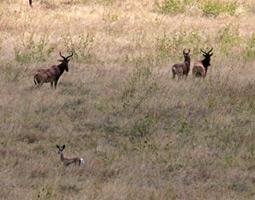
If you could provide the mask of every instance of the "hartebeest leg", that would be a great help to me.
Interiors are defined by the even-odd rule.
[[[57,79],[55,82],[55,89],[56,89],[58,81]]]

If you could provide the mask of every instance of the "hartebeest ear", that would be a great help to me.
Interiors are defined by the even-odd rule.
[[[65,149],[65,145],[63,145],[62,148],[63,151]]]
[[[55,146],[59,149],[60,148],[59,145],[57,145]]]

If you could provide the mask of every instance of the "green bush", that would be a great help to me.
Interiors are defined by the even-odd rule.
[[[158,40],[157,45],[156,47],[158,56],[162,59],[166,59],[170,57],[182,59],[183,58],[182,53],[181,53],[184,48],[191,49],[199,49],[199,45],[201,41],[201,36],[196,32],[190,32],[182,31],[180,32],[178,31],[171,33],[170,37],[165,34],[160,38]]]
[[[24,34],[21,39],[22,41],[22,46],[18,45],[14,47],[16,61],[20,63],[29,63],[33,61],[40,62],[44,62],[49,55],[53,52],[54,52],[58,45],[58,44],[49,42],[49,37],[48,33],[44,33],[44,35],[38,40],[34,38],[36,38],[34,33],[31,34],[27,39]]]
[[[246,60],[250,60],[250,61],[254,60],[255,56],[255,49],[254,51],[255,43],[255,34],[253,33],[251,37],[252,38],[249,38],[246,45],[245,44],[246,51],[245,56],[244,54]]]
[[[203,14],[208,17],[208,16],[212,16],[216,17],[221,14],[224,13],[226,13],[230,15],[235,15],[236,10],[237,8],[237,4],[235,3],[230,2],[226,3],[218,1],[216,2],[211,1],[207,1],[202,7]]]
[[[236,26],[232,24],[228,24],[226,27],[218,32],[215,37],[215,41],[219,44],[219,48],[223,54],[224,54],[227,56],[232,55],[233,57],[237,56],[232,53],[231,54],[231,49],[236,47],[237,46],[241,46],[239,45],[243,42],[239,32],[239,26]]]
[[[185,11],[185,3],[181,0],[166,0],[161,4],[156,0],[155,3],[155,5],[159,11],[165,14],[176,14],[181,13]]]

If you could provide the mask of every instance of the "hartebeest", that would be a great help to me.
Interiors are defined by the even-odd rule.
[[[214,53],[211,53],[213,49],[213,47],[207,52],[206,52],[201,49],[199,50],[204,54],[202,54],[204,57],[204,59],[200,61],[194,63],[192,71],[193,76],[196,77],[200,77],[205,78],[205,77],[207,73],[208,68],[210,65],[210,59],[213,54]]]
[[[188,52],[185,52],[185,48],[183,51],[184,59],[185,59],[183,63],[178,63],[173,65],[172,67],[172,71],[173,77],[172,76],[173,80],[177,74],[178,78],[180,78],[184,76],[185,76],[186,79],[190,70],[190,50],[189,48]]]
[[[55,146],[58,148],[58,154],[60,154],[60,158],[64,166],[75,165],[80,165],[84,164],[84,159],[82,158],[77,158],[79,157],[74,158],[70,158],[70,159],[64,157],[63,152],[64,148],[65,150],[65,145],[64,145],[61,147],[58,145]]]
[[[66,57],[62,56],[61,52],[60,51],[60,56],[64,59],[62,60],[57,60],[61,62],[59,65],[54,65],[48,68],[39,68],[34,76],[34,83],[39,87],[40,87],[45,83],[51,83],[51,86],[53,89],[55,84],[55,89],[56,89],[58,81],[64,70],[68,72],[68,63],[70,60],[69,58],[73,56],[73,53],[70,55]]]

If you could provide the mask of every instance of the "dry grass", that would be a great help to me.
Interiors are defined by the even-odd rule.
[[[204,15],[207,1],[187,1],[184,11],[175,10],[175,13],[167,13],[166,1],[128,1],[112,0],[88,1],[84,0],[34,1],[32,10],[28,5],[28,0],[3,0],[0,7],[0,83],[1,91],[0,112],[0,156],[1,180],[0,199],[98,199],[102,200],[141,199],[185,199],[189,200],[202,199],[254,199],[255,166],[254,157],[255,97],[254,74],[255,19],[254,15],[255,5],[254,1],[212,1],[214,6],[235,2],[236,8],[235,13],[221,11],[213,16]],[[214,46],[214,53],[208,75],[204,81],[194,80],[190,76],[187,81],[173,80],[170,68],[173,63],[182,61],[182,48],[190,48],[192,53],[192,62],[201,59],[200,48],[207,49]],[[69,71],[61,76],[57,90],[51,90],[49,84],[45,84],[39,91],[33,84],[33,73],[38,67],[56,64],[60,50],[65,56],[72,51],[75,55],[70,62]],[[57,151],[56,144],[66,144],[65,157],[79,156],[84,158],[85,166],[66,168],[62,166]]]

